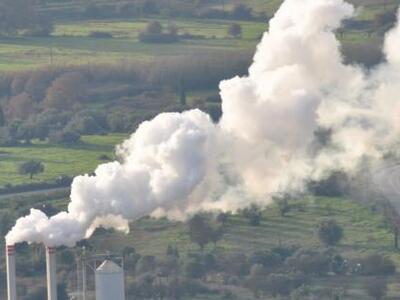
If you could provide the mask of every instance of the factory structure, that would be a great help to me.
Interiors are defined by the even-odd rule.
[[[125,279],[123,265],[123,259],[120,257],[112,257],[108,255],[99,255],[94,257],[88,258],[84,256],[78,261],[77,280],[77,290],[70,295],[70,300],[87,300],[87,270],[93,271],[95,279],[95,300],[125,300]],[[16,249],[15,245],[6,245],[6,252],[7,282],[7,300],[18,300],[17,291],[16,256]],[[46,247],[46,262],[47,284],[47,300],[57,300],[57,270],[56,247]]]

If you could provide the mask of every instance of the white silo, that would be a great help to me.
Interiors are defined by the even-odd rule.
[[[95,270],[96,292],[96,300],[125,300],[124,274],[123,269],[111,260],[106,260]]]

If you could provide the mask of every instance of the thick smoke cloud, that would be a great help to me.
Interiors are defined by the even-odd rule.
[[[267,205],[275,193],[303,190],[307,181],[323,178],[333,170],[354,171],[361,160],[369,159],[378,160],[396,143],[400,127],[400,103],[397,98],[400,93],[400,25],[388,33],[383,49],[388,61],[368,73],[359,66],[344,65],[340,50],[340,45],[334,33],[344,19],[353,16],[354,8],[341,0],[286,0],[274,17],[258,48],[248,76],[224,81],[221,85],[223,116],[219,124],[213,124],[205,113],[195,110],[182,113],[161,114],[152,121],[143,123],[135,133],[117,149],[121,161],[100,165],[93,176],[79,176],[73,180],[69,210],[50,218],[35,209],[26,217],[19,219],[6,238],[9,245],[24,241],[56,246],[63,245],[72,246],[79,240],[90,236],[98,226],[111,227],[124,231],[128,230],[128,222],[149,214],[174,218],[184,218],[197,210],[236,210],[252,203]],[[314,132],[320,128],[331,129],[330,143],[313,152]]]

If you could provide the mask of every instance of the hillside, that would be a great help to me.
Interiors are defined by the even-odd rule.
[[[256,252],[266,251],[279,247],[290,249],[290,247],[319,250],[324,249],[316,234],[318,226],[324,219],[335,219],[344,229],[344,238],[334,251],[347,259],[350,263],[368,255],[377,253],[390,257],[396,262],[396,266],[400,267],[400,262],[397,251],[393,247],[392,243],[393,237],[381,214],[372,207],[368,207],[358,204],[347,199],[335,198],[312,197],[302,200],[290,201],[291,209],[285,217],[281,217],[276,206],[272,206],[263,211],[260,225],[255,227],[249,225],[248,219],[241,214],[230,216],[224,226],[222,239],[218,242],[216,247],[212,245],[208,245],[203,252],[215,257],[220,265],[222,257],[232,258],[244,255],[249,258]],[[139,255],[155,256],[158,262],[164,260],[168,246],[177,247],[179,254],[181,267],[184,272],[184,266],[191,257],[200,253],[198,246],[190,242],[187,225],[183,223],[170,222],[164,219],[158,220],[145,218],[132,224],[130,233],[126,235],[112,231],[99,230],[85,247],[94,253],[100,253],[110,251],[114,253],[121,253],[133,247]],[[371,277],[349,273],[345,275],[337,275],[309,276],[306,285],[311,287],[311,291],[320,295],[320,299],[328,299],[328,294],[337,293],[343,296],[339,299],[366,299],[365,287]],[[211,272],[203,283],[210,288],[218,286],[217,290],[208,295],[200,292],[197,296],[189,299],[225,299],[228,290],[237,295],[237,299],[254,299],[251,292],[243,287],[235,287],[220,281],[225,275],[217,270]],[[398,275],[387,277],[390,283],[388,299],[398,299],[394,296],[400,289]],[[65,272],[72,272],[71,265],[62,265],[60,270],[62,277],[67,279],[68,284],[73,284],[73,273],[66,276]],[[128,287],[142,277],[137,275],[133,277],[134,271],[127,261]],[[20,257],[27,265],[31,259],[25,256],[39,248],[20,250]],[[29,276],[20,282],[42,284],[38,278],[34,281]],[[67,256],[61,251],[60,260],[64,262]],[[276,299],[267,297],[262,299]]]
[[[54,27],[48,36],[37,36],[24,33],[18,36],[7,37],[0,37],[0,71],[11,71],[25,69],[50,64],[60,65],[69,64],[123,63],[129,62],[134,63],[145,60],[151,60],[161,57],[173,57],[199,55],[215,52],[253,50],[259,41],[262,34],[267,28],[267,21],[274,13],[282,1],[270,0],[257,0],[247,1],[233,0],[226,1],[208,1],[198,7],[182,9],[182,15],[169,15],[161,8],[156,12],[145,14],[133,14],[128,16],[113,13],[117,4],[99,1],[86,6],[81,2],[69,1],[45,4],[41,8],[42,13],[54,17]],[[356,19],[365,23],[359,24],[355,28],[349,27],[340,36],[344,43],[376,43],[375,38],[380,37],[389,26],[385,20],[380,24],[375,21],[378,17],[394,10],[399,2],[391,1],[384,5],[380,2],[370,1],[353,1],[358,8]],[[140,41],[138,35],[150,21],[158,21],[167,26],[171,25],[176,26],[177,32],[182,37],[179,42],[173,43],[148,44]],[[248,16],[222,16],[233,11],[238,4],[245,4],[250,11]],[[228,35],[228,28],[233,23],[241,24],[243,33],[240,38],[233,38]],[[85,9],[93,9],[92,13],[85,13]],[[108,35],[103,37],[95,37],[99,33]],[[122,5],[131,2],[122,2],[117,5]],[[206,15],[196,15],[197,11]],[[213,11],[218,14],[214,16]]]

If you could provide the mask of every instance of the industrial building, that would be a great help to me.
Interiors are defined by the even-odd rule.
[[[80,281],[80,290],[71,293],[70,296],[72,300],[86,300],[86,284],[87,278],[86,273],[87,267],[94,272],[95,280],[95,300],[125,300],[125,277],[123,267],[123,262],[122,258],[113,259],[108,255],[101,255],[89,259],[85,258],[79,262],[81,268],[76,272],[80,275],[78,281]],[[18,300],[17,291],[16,256],[16,250],[15,245],[6,245],[6,252],[7,276],[7,300]],[[46,262],[47,284],[47,300],[57,300],[57,271],[56,248],[52,247],[46,247]],[[99,264],[100,258],[102,262]],[[117,263],[119,260],[120,264]]]

